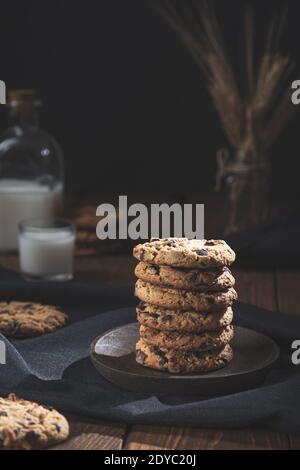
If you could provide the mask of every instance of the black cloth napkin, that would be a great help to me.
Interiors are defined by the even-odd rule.
[[[227,237],[226,240],[236,253],[237,255],[235,266],[259,268],[300,268],[300,244],[296,242],[300,239],[300,207],[292,210],[287,214],[266,223],[258,227],[248,231],[235,234]]]
[[[19,299],[52,303],[60,306],[70,315],[70,324],[57,332],[31,339],[9,341],[0,335],[0,339],[6,343],[6,365],[0,365],[0,394],[4,395],[13,392],[22,397],[54,406],[63,411],[110,420],[132,423],[143,423],[207,427],[232,428],[253,425],[260,425],[275,430],[295,432],[300,431],[300,366],[293,366],[291,362],[291,341],[300,338],[300,317],[270,312],[245,304],[237,303],[235,307],[235,323],[267,334],[275,339],[281,348],[281,356],[276,368],[270,373],[265,384],[257,388],[229,395],[203,399],[198,396],[186,397],[137,393],[122,390],[102,378],[94,368],[89,357],[89,347],[93,339],[106,330],[135,320],[133,293],[129,287],[88,285],[74,283],[64,284],[4,282],[0,283],[1,300]]]

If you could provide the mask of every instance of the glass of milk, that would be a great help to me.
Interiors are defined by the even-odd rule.
[[[19,243],[20,265],[21,271],[24,277],[28,280],[66,281],[73,279],[74,244],[75,246],[75,227],[71,222],[61,219],[54,219],[36,218],[23,221],[19,223]]]

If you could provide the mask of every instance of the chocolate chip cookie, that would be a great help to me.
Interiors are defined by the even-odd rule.
[[[234,286],[235,282],[234,278],[228,268],[216,268],[209,270],[174,268],[170,266],[161,266],[143,262],[141,262],[136,265],[135,272],[136,277],[146,282],[149,282],[153,284],[180,289],[198,290],[201,291],[210,290],[208,291],[224,290]]]
[[[69,434],[69,426],[67,421],[62,415],[52,408],[18,398],[13,394],[6,398],[0,398],[0,449],[8,449],[23,450],[40,449],[60,442],[66,439]]]
[[[135,258],[141,261],[159,265],[165,265],[184,268],[209,268],[221,266],[229,266],[235,261],[235,252],[228,246],[224,240],[189,240],[185,238],[166,238],[164,239],[153,239],[147,243],[137,245],[134,249],[133,253]]]
[[[163,287],[156,286],[147,282],[137,280],[135,287],[135,294],[138,299],[144,302],[171,309],[178,309],[186,311],[190,310],[203,311],[209,311],[220,310],[230,306],[237,297],[236,292],[232,287],[225,291],[211,292],[200,292]]]
[[[203,332],[200,334],[194,334],[178,331],[162,331],[148,327],[144,325],[140,325],[140,336],[144,341],[146,343],[150,345],[159,347],[163,349],[175,349],[181,351],[202,350],[210,350],[222,348],[233,339],[233,326],[228,326],[219,330],[207,332]]]
[[[148,327],[164,331],[180,331],[190,333],[200,333],[204,331],[211,331],[226,327],[231,324],[233,317],[232,307],[228,307],[227,309],[216,312],[204,312],[173,310],[149,304],[141,303],[136,307],[137,317],[139,323]]]
[[[160,370],[167,371],[171,373],[177,373],[206,372],[218,369],[224,367],[232,360],[233,354],[231,347],[227,344],[224,348],[218,349],[211,351],[182,351],[171,349],[166,349],[148,345],[143,339],[140,339],[136,346],[136,361],[140,364],[147,367]]]
[[[100,217],[96,216],[97,207],[96,206],[88,205],[89,206],[84,206],[77,210],[76,217],[75,215],[74,221],[76,225],[79,230],[83,229],[90,229],[90,230],[95,232],[98,221],[99,223]]]
[[[21,338],[30,337],[52,332],[64,326],[67,322],[68,316],[57,308],[53,306],[39,304],[39,303],[13,301],[11,302],[0,302],[0,333],[10,337]]]

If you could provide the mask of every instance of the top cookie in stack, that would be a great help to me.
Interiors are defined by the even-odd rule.
[[[150,243],[140,244],[134,248],[134,255],[138,260],[161,265],[185,268],[197,268],[202,269],[216,267],[230,266],[235,260],[235,252],[228,246],[224,240],[196,240],[198,239],[189,240],[185,238],[174,238],[156,239],[152,238]]]
[[[233,314],[231,306],[237,296],[234,286],[234,279],[228,267],[235,260],[235,252],[222,240],[190,240],[181,238],[170,238],[168,239],[152,239],[150,243],[135,246],[134,255],[140,262],[136,268],[135,273],[138,278],[135,293],[141,302],[137,309],[137,316],[141,325],[140,332],[141,338],[137,345],[137,361],[146,366],[173,372],[189,372],[199,370],[207,371],[224,366],[233,357],[229,343],[233,335],[231,324]]]

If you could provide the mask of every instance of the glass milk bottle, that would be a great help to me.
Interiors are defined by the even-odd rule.
[[[39,217],[51,218],[61,213],[63,201],[63,158],[61,149],[53,137],[39,128],[37,108],[39,103],[33,90],[17,90],[10,92],[9,103],[10,126],[1,137],[0,142],[0,252],[13,251],[18,248],[18,224],[23,220]]]

